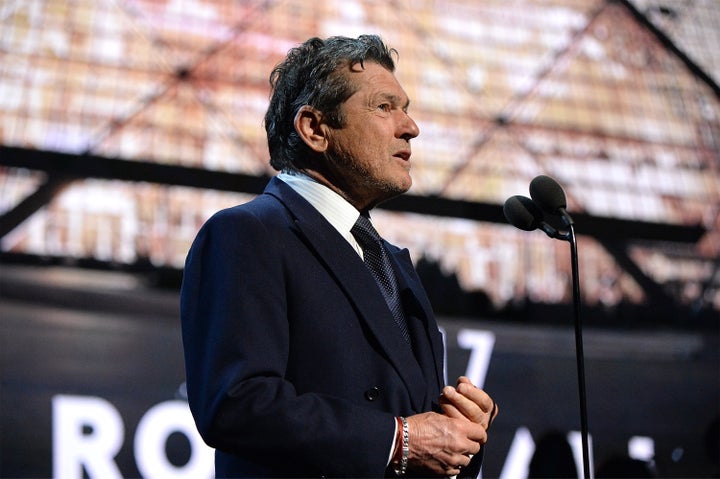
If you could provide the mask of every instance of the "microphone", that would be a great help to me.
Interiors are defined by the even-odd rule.
[[[532,231],[540,227],[549,237],[569,241],[571,250],[571,258],[575,328],[576,356],[580,410],[583,467],[584,479],[590,479],[589,450],[589,442],[583,344],[582,335],[582,325],[580,315],[580,305],[581,301],[579,279],[577,244],[574,228],[574,222],[566,210],[567,204],[564,191],[557,181],[547,175],[539,175],[530,182],[530,192],[532,199],[518,195],[508,198],[505,203],[503,209],[506,219],[514,226],[525,231]],[[568,228],[568,232],[560,232],[545,222],[543,212],[553,215],[560,216],[564,224]]]
[[[529,186],[530,194],[532,198],[543,211],[549,214],[556,215],[561,217],[565,226],[571,226],[574,222],[566,210],[567,205],[565,193],[563,189],[557,181],[551,177],[544,175],[539,175],[532,180]]]
[[[504,204],[503,211],[505,216],[509,223],[518,228],[525,231],[532,231],[539,228],[543,230],[549,237],[559,239],[565,239],[564,236],[553,227],[543,220],[544,215],[538,206],[529,198],[520,195],[516,195],[507,199]]]

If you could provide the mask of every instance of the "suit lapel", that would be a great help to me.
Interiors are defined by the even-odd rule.
[[[411,403],[417,411],[423,410],[427,390],[425,377],[411,349],[407,345],[371,274],[355,251],[339,233],[306,201],[291,188],[275,178],[265,191],[278,198],[291,213],[294,219],[293,226],[324,265],[330,275],[334,277],[372,333],[410,392]]]

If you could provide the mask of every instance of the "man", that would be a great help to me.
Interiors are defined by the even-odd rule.
[[[487,429],[497,411],[491,398],[464,378],[444,389],[442,340],[428,300],[407,252],[382,240],[373,244],[355,223],[368,225],[369,209],[410,189],[410,142],[420,131],[407,112],[409,100],[394,76],[393,54],[376,35],[356,38],[311,39],[291,51],[270,75],[273,93],[265,119],[272,166],[282,173],[270,181],[264,193],[249,203],[219,212],[202,227],[189,253],[185,269],[181,305],[189,403],[201,435],[216,451],[216,475],[224,477],[378,477],[398,475],[451,476],[467,470],[477,474]]]

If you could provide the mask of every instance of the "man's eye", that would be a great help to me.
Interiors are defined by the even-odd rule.
[[[378,105],[378,107],[379,109],[385,112],[390,112],[392,108],[390,104],[386,103]]]

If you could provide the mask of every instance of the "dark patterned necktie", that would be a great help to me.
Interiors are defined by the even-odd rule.
[[[364,261],[374,277],[395,320],[398,325],[405,340],[410,344],[410,339],[407,324],[400,299],[397,283],[388,253],[382,243],[382,239],[371,223],[368,217],[361,215],[352,228],[351,232],[362,248]]]

